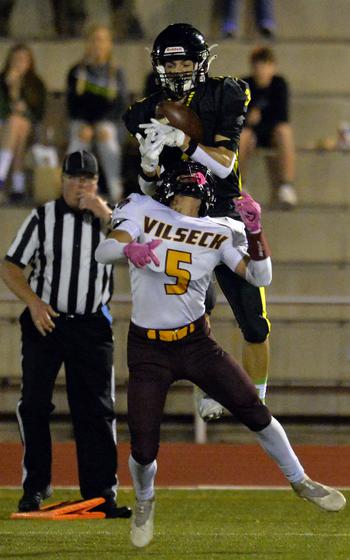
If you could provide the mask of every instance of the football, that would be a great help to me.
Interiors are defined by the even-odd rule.
[[[181,130],[197,142],[203,141],[203,126],[199,117],[191,108],[187,107],[180,102],[172,101],[161,101],[156,108],[156,119],[167,119],[169,124]]]

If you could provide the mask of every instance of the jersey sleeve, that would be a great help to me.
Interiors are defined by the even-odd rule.
[[[238,264],[247,254],[244,246],[234,246],[232,236],[231,239],[226,240],[222,245],[220,258],[222,263],[226,264],[234,273]]]
[[[142,230],[144,215],[143,209],[145,196],[140,195],[136,193],[134,193],[118,204],[113,211],[112,216],[112,229],[114,230],[119,229],[128,232],[134,240],[140,237]]]
[[[5,260],[9,261],[21,268],[25,268],[30,262],[39,246],[38,227],[39,220],[37,210],[33,210],[23,223],[11,245],[5,257]]]
[[[234,152],[238,149],[240,134],[244,123],[248,105],[250,100],[250,90],[248,84],[241,79],[225,78],[222,83],[219,102],[217,124],[215,134],[227,137],[231,142],[231,148]]]
[[[244,224],[240,221],[226,216],[220,217],[211,217],[210,220],[230,230],[230,236],[231,242],[234,247],[238,247],[246,254],[248,254],[247,250],[248,244]]]

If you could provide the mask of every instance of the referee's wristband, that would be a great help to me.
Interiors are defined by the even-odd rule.
[[[189,145],[187,149],[183,153],[190,157],[191,157],[196,150],[198,146],[198,142],[192,139],[190,139]]]

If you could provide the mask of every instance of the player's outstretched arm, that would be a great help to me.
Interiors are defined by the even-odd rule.
[[[109,238],[102,241],[97,248],[95,254],[95,259],[102,264],[111,264],[124,256],[138,268],[142,268],[152,262],[157,266],[161,264],[154,250],[158,247],[162,241],[159,239],[153,239],[152,241],[145,243],[139,243],[133,240],[132,236],[126,230],[114,230],[109,236]]]
[[[248,243],[248,250],[249,258],[241,260],[236,267],[235,272],[243,277],[252,284],[260,287],[269,285],[272,280],[271,252],[265,236],[262,231],[261,218],[261,207],[248,193],[242,192],[241,197],[235,200],[235,207],[241,218],[245,226]]]
[[[124,257],[124,249],[129,243],[133,241],[132,236],[127,231],[121,230],[114,230],[109,234],[108,238],[101,241],[97,248],[95,252],[95,257],[96,261],[105,264],[112,264],[118,260]]]

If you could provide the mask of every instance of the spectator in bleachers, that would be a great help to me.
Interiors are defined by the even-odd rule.
[[[86,17],[85,2],[82,0],[52,0],[52,5],[55,30],[58,36],[63,38],[76,37],[81,37],[82,32]]]
[[[259,33],[266,38],[273,38],[275,29],[275,22],[273,4],[273,0],[254,0],[255,16],[256,23]],[[221,32],[223,37],[234,38],[238,28],[238,16],[240,0],[221,0],[222,18]]]
[[[85,2],[82,0],[52,0],[53,20],[56,33],[59,37],[65,38],[81,36],[86,17]],[[0,0],[0,37],[5,37],[9,36],[9,22],[15,4],[15,0]]]
[[[241,134],[239,150],[240,164],[243,181],[246,181],[247,167],[247,162],[256,147],[272,148],[276,149],[276,179],[278,189],[276,193],[278,201],[285,209],[294,207],[297,203],[297,196],[293,185],[295,174],[295,152],[293,131],[289,122],[289,96],[288,85],[284,77],[277,74],[277,67],[276,58],[272,50],[267,47],[258,47],[250,54],[251,75],[243,78],[249,85],[251,92],[251,100],[249,104],[245,127]]]
[[[113,28],[115,37],[118,41],[124,41],[128,39],[141,39],[144,37],[144,33],[136,11],[135,0],[110,0],[110,6],[112,13]]]
[[[125,79],[123,71],[112,60],[112,36],[109,28],[103,25],[93,26],[88,35],[84,58],[69,71],[67,82],[67,103],[70,120],[70,139],[68,153],[80,150],[90,151],[95,146],[106,180],[109,197],[114,202],[118,201],[123,193],[121,174],[121,148],[118,133],[118,123],[127,103],[127,92]]]
[[[13,7],[14,3],[14,0],[0,0],[0,37],[7,37],[9,34],[9,22]]]
[[[46,98],[46,89],[43,82],[36,73],[34,60],[32,51],[25,44],[18,44],[11,48],[0,76],[0,196],[4,200],[4,185],[11,169],[12,173],[10,192],[10,200],[17,203],[25,198],[24,158],[28,142],[35,126],[40,122],[44,114]]]

